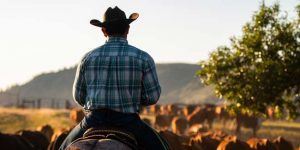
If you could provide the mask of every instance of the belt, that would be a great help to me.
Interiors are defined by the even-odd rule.
[[[110,112],[114,112],[119,113],[117,112],[116,111],[104,108],[100,108],[102,109],[96,109],[92,111],[99,112],[107,113]]]
[[[138,114],[136,113],[129,113],[129,114],[121,112],[117,112],[117,111],[105,108],[101,108],[99,109],[95,109],[90,112],[96,112],[105,113],[114,114],[129,115]]]

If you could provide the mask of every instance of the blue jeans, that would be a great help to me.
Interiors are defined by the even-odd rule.
[[[61,145],[60,150],[64,150],[67,146],[75,140],[82,137],[86,130],[92,127],[114,127],[121,128],[130,132],[134,135],[139,145],[142,149],[151,150],[164,150],[169,149],[167,143],[161,138],[157,132],[141,120],[138,114],[126,114],[118,112],[112,111],[104,112],[92,111],[86,115],[82,121],[74,128],[72,130]]]

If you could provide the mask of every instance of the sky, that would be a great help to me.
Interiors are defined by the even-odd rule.
[[[230,37],[241,35],[241,29],[244,24],[250,20],[254,12],[257,11],[261,0],[193,0],[186,1],[180,0],[143,0],[138,1],[130,0],[25,0],[0,0],[0,89],[5,89],[15,84],[24,84],[38,74],[61,70],[61,69],[75,66],[84,54],[93,49],[103,44],[106,39],[101,33],[101,29],[89,24],[90,19],[97,19],[101,20],[104,13],[107,8],[116,6],[125,11],[127,16],[134,12],[139,13],[139,18],[131,24],[128,39],[129,44],[133,45],[145,51],[151,55],[157,63],[172,63],[176,62],[197,64],[200,61],[208,58],[210,52],[222,45],[228,45]],[[293,18],[294,8],[297,4],[300,4],[299,0],[280,0],[282,10],[287,11]],[[272,4],[277,0],[265,0],[267,4]]]

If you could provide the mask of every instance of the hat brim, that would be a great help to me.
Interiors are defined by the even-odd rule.
[[[98,27],[105,27],[109,25],[109,24],[118,23],[124,23],[129,24],[134,21],[139,17],[139,14],[137,13],[132,13],[128,19],[115,20],[107,22],[106,20],[106,22],[102,22],[96,19],[94,19],[90,20],[90,24]]]

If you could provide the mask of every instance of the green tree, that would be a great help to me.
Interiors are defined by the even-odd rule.
[[[243,34],[239,37],[235,37],[231,38],[231,46],[221,46],[211,53],[209,59],[201,62],[202,69],[196,73],[203,83],[215,86],[215,92],[217,96],[224,99],[226,104],[231,111],[238,112],[240,111],[252,114],[265,114],[267,106],[275,108],[277,116],[281,116],[285,112],[289,118],[295,118],[297,115],[297,111],[300,107],[299,92],[300,94],[300,50],[299,46],[300,40],[300,34],[299,29],[300,21],[292,21],[288,19],[287,14],[281,12],[278,2],[270,6],[266,6],[263,2],[260,6],[258,11],[254,14],[251,21],[245,24],[242,30]],[[300,17],[300,5],[297,10]]]

